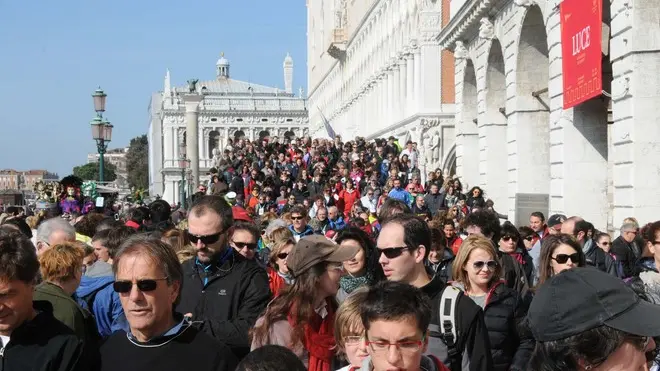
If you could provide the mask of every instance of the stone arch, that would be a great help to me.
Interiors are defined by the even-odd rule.
[[[259,132],[259,141],[262,141],[266,138],[270,137],[270,135],[269,131],[265,130],[263,130]]]
[[[213,150],[215,149],[219,149],[219,145],[220,133],[216,130],[212,130],[214,131],[209,132],[207,147],[208,145],[208,152],[209,158],[213,158]]]
[[[526,225],[528,216],[515,209],[515,200],[519,194],[532,194],[542,198],[549,197],[550,189],[550,170],[549,97],[548,93],[549,73],[549,65],[547,35],[542,11],[537,5],[529,7],[523,19],[517,53],[515,95],[515,107],[509,118],[508,142],[516,142],[510,149],[510,181],[512,185],[509,189],[509,216],[518,225]],[[547,212],[549,207],[544,205],[539,207],[540,211]]]
[[[481,182],[489,196],[497,205],[506,205],[508,176],[506,171],[508,162],[507,149],[506,87],[505,66],[502,46],[498,39],[493,39],[488,53],[486,66],[485,115],[480,117],[479,124],[480,150],[480,170]]]
[[[290,130],[289,130],[284,133],[284,137],[291,140],[291,139],[295,139],[296,135],[294,131]]]
[[[238,130],[234,133],[234,137],[236,140],[241,139],[246,137],[246,135],[244,131],[242,130]]]
[[[478,93],[475,66],[470,58],[465,60],[463,77],[460,109],[460,120],[458,121],[457,140],[457,171],[459,176],[466,182],[470,184],[478,184],[479,176],[479,146],[477,122],[478,112],[477,108],[478,102]]]
[[[447,174],[452,175],[456,174],[457,161],[456,150],[456,144],[454,144],[450,149],[445,158],[443,161],[442,169],[444,174],[445,173],[449,173]]]

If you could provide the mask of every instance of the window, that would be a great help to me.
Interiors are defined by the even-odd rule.
[[[294,121],[290,118],[287,118],[286,121],[287,122],[291,122]]]
[[[261,121],[264,122],[268,122],[268,119],[264,118],[262,118]]]
[[[237,118],[236,121],[239,122],[243,122],[243,119],[241,118]]]
[[[211,118],[211,120],[209,121],[213,122],[217,122],[217,118]]]

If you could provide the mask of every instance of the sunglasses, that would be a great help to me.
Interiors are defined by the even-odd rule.
[[[559,254],[551,258],[554,260],[558,263],[561,264],[565,264],[569,259],[574,263],[578,263],[579,261],[579,254],[577,253],[576,253],[568,255],[569,254]]]
[[[137,280],[135,284],[141,292],[147,292],[154,291],[157,287],[157,281],[167,280],[167,278],[160,278],[158,279],[149,279]],[[131,281],[115,281],[113,284],[113,288],[115,292],[120,293],[128,293],[132,290],[133,282]]]
[[[276,255],[278,259],[284,260],[288,258],[289,253],[280,253]]]
[[[186,231],[189,239],[192,244],[196,244],[200,241],[205,245],[210,245],[216,243],[220,238],[220,237],[224,231],[225,230],[223,230],[219,232],[214,234],[208,235],[196,235],[192,234],[188,231]]]
[[[402,247],[381,248],[377,248],[378,252],[378,254],[382,254],[386,256],[385,257],[389,259],[393,259],[398,257],[402,254],[404,250],[408,249],[407,245]]]
[[[305,218],[302,216],[291,216],[291,219],[294,220],[302,220]]]
[[[602,242],[601,245],[606,246],[610,245],[610,242]]]
[[[527,241],[531,241],[533,240],[533,236],[530,236],[523,238]]]
[[[502,240],[505,242],[509,242],[507,241],[513,240],[514,242],[518,240],[516,237],[510,236],[504,236],[503,238],[502,236]]]
[[[231,241],[234,243],[235,247],[239,249],[240,250],[246,247],[251,250],[257,249],[258,245],[257,243],[248,243]]]
[[[489,270],[493,270],[498,266],[498,262],[493,260],[489,260],[491,261],[475,261],[473,264],[474,269],[477,270],[482,270],[485,266]]]

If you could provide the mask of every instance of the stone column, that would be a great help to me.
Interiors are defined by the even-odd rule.
[[[185,115],[186,125],[186,155],[190,162],[190,166],[192,173],[193,187],[197,187],[199,180],[199,128],[198,116],[199,110],[199,104],[203,98],[203,96],[199,94],[184,94],[182,98],[184,102],[186,111]]]
[[[399,101],[399,119],[407,118],[407,86],[406,88],[407,80],[407,73],[406,60],[402,59],[398,61],[399,65],[400,76],[399,87],[397,94],[398,94],[397,100]]]
[[[432,43],[424,43],[421,47],[421,87],[420,91],[421,95],[418,99],[422,111],[439,111],[441,106],[441,54],[442,50],[439,44]]]
[[[421,50],[418,48],[414,50],[414,83],[413,106],[413,112],[419,112],[420,110],[422,94],[422,71],[421,54]]]
[[[400,117],[400,105],[401,101],[400,88],[400,74],[401,72],[397,61],[393,67],[393,71],[391,76],[393,80],[391,92],[391,108],[392,112],[391,117],[392,123],[399,121]]]
[[[388,126],[394,122],[393,117],[393,104],[394,82],[394,72],[391,68],[387,73],[386,104],[385,108],[386,116],[386,121]]]
[[[163,144],[164,154],[163,158],[169,166],[169,160],[174,159],[174,153],[176,144],[174,138],[173,139],[174,133],[174,127],[168,126],[163,128]]]
[[[414,93],[414,81],[415,77],[414,72],[414,65],[413,54],[406,55],[406,73],[407,77],[406,90],[406,113],[407,117],[413,113]]]

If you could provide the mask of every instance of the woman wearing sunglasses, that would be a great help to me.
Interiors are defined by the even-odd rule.
[[[560,234],[556,235],[550,235],[543,240],[541,248],[538,269],[539,280],[537,285],[541,285],[551,277],[563,271],[576,267],[584,267],[586,264],[586,259],[583,250],[577,241],[571,236],[567,234]]]
[[[504,253],[509,255],[522,265],[526,277],[528,282],[532,282],[534,271],[534,266],[532,257],[529,254],[526,248],[525,242],[518,230],[511,222],[507,221],[502,225],[501,237],[499,243],[499,250]],[[531,236],[527,236],[531,242]]]
[[[526,301],[522,300],[516,291],[506,286],[506,282],[502,278],[503,271],[497,259],[497,252],[490,240],[473,234],[464,241],[453,264],[453,276],[455,280],[452,285],[459,288],[478,305],[484,310],[484,319],[490,341],[492,358],[495,371],[524,370],[534,348],[535,343],[531,335],[518,331],[519,325],[525,318],[527,311]]]
[[[272,244],[272,248],[269,259],[269,264],[267,271],[269,279],[269,286],[273,297],[277,297],[282,289],[282,288],[293,284],[294,280],[288,269],[287,262],[288,255],[290,254],[295,245],[295,242],[292,235],[288,229],[282,227],[282,230],[287,232],[289,235],[283,238],[274,240]]]
[[[252,342],[251,350],[270,344],[281,345],[291,349],[303,362],[309,371],[330,371],[334,357],[334,320],[337,307],[335,296],[339,288],[339,280],[343,272],[343,262],[354,257],[360,248],[354,247],[340,246],[321,235],[305,236],[298,242],[287,257],[287,266],[295,280],[293,284],[282,289],[279,296],[270,303],[262,317],[258,319],[251,332]]]

